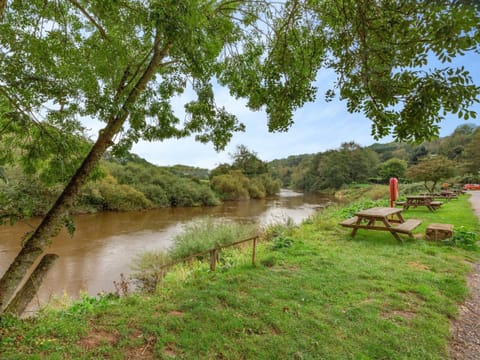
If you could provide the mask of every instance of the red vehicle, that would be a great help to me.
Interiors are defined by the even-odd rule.
[[[480,190],[480,184],[465,184],[463,187],[464,190]]]

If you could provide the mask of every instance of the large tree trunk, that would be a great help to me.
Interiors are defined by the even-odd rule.
[[[58,258],[58,255],[54,254],[47,254],[42,259],[28,279],[9,304],[4,312],[20,316],[24,312],[28,305],[34,297],[48,272]]]
[[[53,206],[33,233],[27,239],[20,252],[0,280],[0,314],[4,311],[9,301],[30,268],[51,242],[52,238],[57,235],[61,228],[62,221],[68,214],[81,188],[86,182],[93,169],[96,167],[107,148],[113,144],[112,140],[122,127],[129,114],[128,110],[136,101],[147,85],[151,81],[161,64],[161,60],[167,55],[171,44],[164,44],[163,48],[160,48],[161,37],[157,32],[152,49],[153,54],[148,65],[124,101],[120,111],[112,115],[106,127],[100,131],[98,139],[83,162]],[[123,84],[119,84],[120,90]]]
[[[28,237],[21,250],[3,276],[0,281],[0,314],[4,310],[13,294],[30,268],[51,242],[52,237],[56,236],[61,228],[62,221],[68,214],[82,185],[85,183],[90,173],[98,163],[101,157],[111,143],[112,136],[107,129],[113,126],[108,126],[101,133],[97,141],[92,148],[90,152],[55,203],[34,232]]]

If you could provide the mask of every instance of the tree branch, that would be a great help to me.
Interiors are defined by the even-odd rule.
[[[3,14],[6,7],[7,0],[0,0],[0,22],[3,18]]]
[[[93,25],[97,28],[101,35],[105,40],[109,40],[105,30],[103,28],[87,11],[75,0],[69,0],[76,8],[86,16]]]
[[[100,131],[98,138],[87,156],[54,204],[45,216],[40,224],[24,244],[20,252],[0,280],[0,313],[4,310],[16,289],[21,282],[28,270],[41,255],[46,247],[51,243],[51,238],[60,232],[61,221],[70,210],[81,188],[86,182],[90,173],[99,162],[108,147],[113,144],[112,139],[119,132],[129,115],[129,108],[133,105],[152,79],[160,66],[163,58],[167,56],[172,44],[168,41],[161,49],[161,36],[158,30],[152,47],[153,54],[147,67],[126,98],[119,112],[112,113],[106,127]]]

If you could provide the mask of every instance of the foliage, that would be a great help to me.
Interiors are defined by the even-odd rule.
[[[402,179],[404,173],[403,169],[407,162],[411,165],[417,164],[419,160],[428,155],[435,156],[441,155],[446,156],[455,163],[456,172],[460,174],[469,174],[469,164],[473,164],[475,160],[470,163],[469,156],[474,157],[476,152],[467,150],[471,146],[475,146],[474,137],[476,126],[472,124],[465,124],[457,127],[451,135],[417,145],[403,142],[393,142],[384,144],[376,143],[365,148],[365,157],[369,167],[354,178],[348,174],[350,155],[342,156],[336,152],[341,152],[342,149],[326,151],[322,153],[291,156],[285,159],[280,159],[272,161],[268,164],[270,171],[276,179],[281,180],[283,186],[310,191],[314,189],[325,191],[329,188],[319,189],[322,182],[318,167],[321,161],[325,162],[326,173],[331,175],[337,181],[328,181],[330,186],[336,187],[337,183],[344,182],[345,186],[356,182],[373,181],[380,183],[386,181],[393,175]],[[362,167],[365,162],[357,153],[358,168]],[[477,183],[478,181],[468,180],[462,181],[462,183],[472,182]],[[376,155],[368,155],[367,150],[373,151]],[[474,175],[478,170],[471,166]],[[371,160],[378,156],[379,161]],[[367,180],[363,175],[368,172]],[[343,149],[349,145],[345,144]],[[474,177],[465,177],[473,179]]]
[[[473,134],[473,137],[471,141],[465,148],[466,171],[474,174],[478,172],[480,168],[480,131],[478,127]]]
[[[277,250],[290,247],[293,245],[294,241],[295,240],[290,237],[284,236],[278,236],[280,237],[276,237],[272,240],[271,247],[272,250]]]
[[[400,198],[404,198],[405,195],[417,195],[426,191],[423,183],[419,182],[409,183],[401,183],[403,182],[399,183],[399,192]]]
[[[7,221],[12,223],[21,218],[42,215],[46,213],[53,203],[61,190],[59,185],[52,185],[48,186],[40,180],[38,175],[27,175],[18,167],[5,167],[5,175],[10,180],[6,183],[0,182],[0,206],[2,210],[0,212],[0,224]]]
[[[386,199],[382,200],[374,200],[363,198],[354,203],[336,210],[336,215],[342,219],[346,219],[354,216],[357,212],[374,207],[389,206]]]
[[[144,196],[144,194],[127,185],[117,183],[116,179],[108,175],[105,179],[100,180],[99,191],[104,201],[103,208],[109,210],[138,210],[152,207],[152,203]]]
[[[479,248],[477,241],[478,241],[478,233],[467,229],[463,226],[459,227],[460,228],[455,228],[454,233],[452,238],[444,240],[442,240],[442,244],[453,246],[457,246],[463,248],[467,250],[478,250]]]
[[[456,164],[452,161],[442,156],[436,156],[431,158],[422,160],[419,164],[410,167],[407,172],[407,177],[413,180],[423,181],[424,185],[428,192],[434,193],[435,191],[436,184],[443,179],[451,178],[455,173],[455,168]]]
[[[228,174],[218,175],[212,178],[210,183],[213,190],[219,193],[223,200],[241,200],[248,199],[250,195],[249,194],[248,187],[249,181],[247,177],[237,170],[238,171],[230,171]]]
[[[170,168],[158,167],[151,164],[141,164],[130,162],[123,164],[108,163],[106,165],[121,184],[127,184],[141,192],[157,207],[176,206],[180,207],[185,206],[206,206],[215,205],[219,202],[215,195],[211,190],[208,185],[202,184],[187,177],[183,177],[187,174],[185,174],[180,177],[170,172]],[[176,174],[181,167],[177,166],[175,172]]]
[[[162,267],[171,261],[171,257],[167,251],[161,250],[156,251],[150,251],[139,254],[134,258],[131,266],[132,272],[130,276],[134,281],[140,291],[153,292],[157,287],[159,283],[164,277],[166,270],[162,269]]]
[[[122,162],[117,159],[110,158],[110,161],[104,161],[101,167],[96,170],[95,175],[83,188],[80,193],[75,208],[71,211],[76,213],[93,212],[105,210],[119,210],[124,211],[157,207],[184,206],[204,206],[215,205],[220,202],[207,184],[202,184],[187,177],[180,177],[171,173],[168,168],[161,168],[153,165],[137,156],[130,154],[130,158],[136,158],[135,162],[126,161]],[[61,183],[47,184],[37,175],[25,173],[21,167],[5,166],[3,172],[8,182],[0,182],[0,203],[3,209],[1,216],[4,220],[14,221],[20,218],[45,215],[61,191]]]
[[[267,164],[260,160],[255,152],[250,150],[244,145],[238,145],[235,151],[231,156],[233,160],[232,169],[239,170],[248,177],[254,177],[263,174],[267,173]]]
[[[213,176],[210,182],[212,189],[218,193],[225,200],[244,200],[252,198],[256,199],[263,198],[268,195],[275,195],[280,189],[280,185],[279,181],[275,180],[268,174],[262,174],[256,177],[250,178],[246,176],[239,170],[230,170],[229,172],[221,175]]]
[[[388,182],[390,178],[394,177],[398,179],[404,179],[407,168],[407,164],[406,161],[396,158],[392,158],[387,161],[381,165],[380,174],[384,182]]]
[[[204,218],[192,222],[185,225],[182,233],[174,238],[174,244],[170,250],[170,254],[173,259],[180,259],[198,253],[250,237],[254,234],[255,228],[251,225],[243,224],[245,225],[222,221],[217,221],[212,218]]]
[[[374,152],[353,142],[348,143],[343,143],[339,150],[330,150],[323,153],[318,153],[310,160],[308,164],[302,164],[298,174],[292,175],[293,185],[294,189],[299,189],[307,191],[320,191],[328,189],[338,189],[347,184],[366,182],[375,172],[378,165],[378,157]]]
[[[475,126],[472,124],[465,124],[457,127],[452,134],[439,144],[439,153],[445,156],[451,160],[464,160],[466,153],[466,148],[470,142],[474,141]]]
[[[317,11],[324,31],[321,35],[331,53],[327,58],[331,66],[339,76],[336,84],[340,97],[346,100],[349,111],[362,112],[373,121],[372,134],[379,139],[389,133],[393,125],[393,136],[399,140],[417,140],[434,137],[439,131],[438,123],[443,119],[446,112],[457,114],[460,118],[476,117],[470,109],[471,105],[479,102],[478,95],[479,88],[464,68],[440,67],[429,67],[430,60],[434,59],[444,64],[467,51],[478,51],[480,33],[477,27],[480,11],[480,4],[476,2],[441,2],[375,1],[371,0],[359,2],[350,0],[340,6],[335,2],[318,1]],[[326,95],[334,96],[333,90]],[[439,24],[448,24],[447,28]]]

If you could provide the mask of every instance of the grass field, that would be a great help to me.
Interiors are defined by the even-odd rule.
[[[249,249],[222,253],[220,265],[215,273],[210,273],[208,264],[181,265],[167,275],[163,284],[154,294],[146,295],[135,294],[119,298],[111,295],[95,299],[87,298],[65,310],[44,310],[35,319],[21,320],[5,317],[1,321],[0,359],[169,359],[173,358],[190,359],[448,359],[449,323],[456,316],[458,305],[468,294],[465,279],[471,263],[478,260],[477,251],[411,239],[399,244],[389,233],[360,230],[354,239],[350,238],[348,229],[341,228],[337,223],[361,205],[356,204],[347,209],[333,208],[319,213],[300,226],[282,230],[273,241],[260,244],[257,266],[251,266]],[[458,230],[462,225],[468,230],[478,231],[478,224],[465,195],[446,204],[434,214],[423,208],[411,209],[403,213],[406,218],[421,218],[423,223],[416,233],[424,233],[427,223],[452,223]]]

